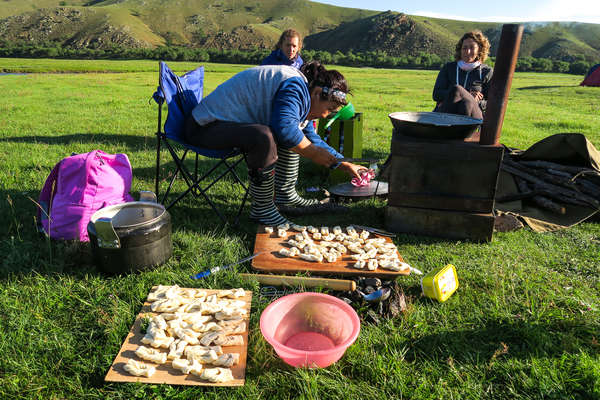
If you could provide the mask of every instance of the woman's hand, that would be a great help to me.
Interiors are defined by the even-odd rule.
[[[360,171],[365,170],[367,169],[363,166],[359,165],[350,163],[351,162],[341,162],[338,168],[342,170],[348,174],[352,177],[355,177],[360,179]]]
[[[481,101],[483,98],[484,97],[482,92],[480,91],[471,91],[470,93],[474,98],[477,102]]]

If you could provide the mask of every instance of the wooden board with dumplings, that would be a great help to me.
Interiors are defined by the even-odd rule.
[[[252,293],[243,289],[221,290],[182,288],[176,285],[170,286],[159,285],[152,289],[105,378],[108,382],[133,382],[212,386],[244,386],[247,352],[249,318]]]
[[[390,277],[410,274],[410,266],[406,264],[390,238],[381,236],[349,226],[343,228],[339,226],[331,227],[318,227],[294,225],[290,226],[282,225],[274,227],[259,226],[256,237],[254,253],[261,253],[253,259],[252,264],[253,268],[264,272],[281,273],[311,272],[319,274],[330,274]]]

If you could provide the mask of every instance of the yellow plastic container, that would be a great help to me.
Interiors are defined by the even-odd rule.
[[[456,290],[459,285],[455,265],[449,264],[445,266],[431,271],[422,278],[421,283],[422,290],[424,295],[442,302],[446,301]]]

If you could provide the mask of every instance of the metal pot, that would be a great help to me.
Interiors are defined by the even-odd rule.
[[[147,269],[158,266],[168,260],[172,254],[171,225],[171,218],[163,205],[152,202],[146,197],[142,201],[125,203],[102,208],[93,214],[87,227],[94,259],[99,268],[108,274],[118,274]],[[149,192],[155,201],[156,197],[153,193]]]
[[[419,138],[430,139],[463,139],[475,132],[483,120],[461,115],[435,112],[395,112],[388,115],[394,127],[394,131],[400,134]]]

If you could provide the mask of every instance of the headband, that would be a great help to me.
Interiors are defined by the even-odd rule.
[[[322,89],[323,93],[337,102],[342,104],[346,104],[346,92],[345,94],[342,90],[332,89],[326,86],[323,86]]]

